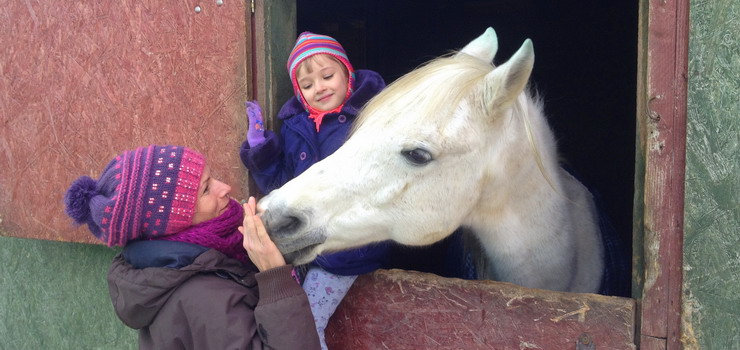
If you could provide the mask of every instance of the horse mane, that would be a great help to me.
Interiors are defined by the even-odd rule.
[[[422,119],[418,122],[423,122],[430,118],[441,113],[451,114],[453,109],[474,89],[484,76],[494,68],[492,64],[464,54],[453,56],[456,52],[433,59],[388,85],[382,92],[371,99],[362,109],[349,135],[351,135],[364,124],[373,122],[369,112],[375,110],[382,106],[389,107],[395,110],[401,110],[410,105],[418,106],[418,113]],[[441,85],[447,85],[455,87],[451,89],[433,88]]]

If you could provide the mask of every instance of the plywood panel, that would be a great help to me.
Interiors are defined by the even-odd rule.
[[[326,334],[328,348],[345,349],[575,349],[591,349],[586,345],[593,345],[598,349],[634,349],[635,301],[630,299],[589,294],[564,293],[524,288],[510,284],[490,281],[469,281],[445,278],[430,274],[397,270],[379,270],[371,274],[359,276],[330,321]],[[580,342],[582,347],[575,347]]]
[[[200,2],[200,12],[195,11],[196,1],[124,1],[108,2],[38,1],[8,1],[0,10],[0,118],[2,125],[0,133],[0,232],[16,236],[66,241],[93,242],[86,230],[73,228],[63,212],[62,198],[67,186],[79,175],[97,176],[108,161],[122,150],[152,143],[186,145],[204,152],[218,176],[234,187],[236,196],[243,197],[246,177],[236,151],[247,127],[243,119],[243,104],[248,92],[247,16],[244,1]]]
[[[686,178],[683,307],[682,341],[685,349],[740,349],[740,208],[740,83],[738,77],[740,63],[740,2],[735,0],[692,1],[690,11],[689,67]]]

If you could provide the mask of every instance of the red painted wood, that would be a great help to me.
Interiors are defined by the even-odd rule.
[[[667,2],[663,1],[650,1],[649,5],[647,41],[647,79],[648,109],[645,123],[647,130],[645,188],[645,281],[642,299],[642,317],[641,334],[643,339],[649,338],[650,344],[663,338],[668,349],[680,349],[680,319],[682,272],[683,223],[686,123],[686,83],[688,55],[688,0]]]
[[[640,350],[666,350],[666,339],[662,338],[655,338],[648,336],[642,336],[640,340]]]
[[[65,241],[95,242],[86,229],[74,229],[63,211],[62,197],[67,187],[79,175],[97,176],[108,161],[121,151],[152,143],[187,145],[205,153],[216,175],[233,186],[235,196],[244,197],[247,178],[235,152],[247,128],[243,118],[243,102],[247,96],[247,17],[244,1],[226,1],[219,7],[216,2],[124,1],[11,1],[4,4],[0,17],[0,46],[2,54],[0,61],[0,149],[0,234]],[[197,3],[201,6],[200,14],[193,11]]]
[[[430,274],[397,270],[380,270],[371,274],[360,276],[356,281],[332,318],[326,332],[328,348],[345,349],[574,349],[578,338],[585,333],[589,335],[598,349],[634,349],[635,301],[630,299],[589,294],[565,293],[525,288],[510,284],[491,281],[469,281],[445,278]]]

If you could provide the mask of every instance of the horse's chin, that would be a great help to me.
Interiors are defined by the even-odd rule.
[[[325,230],[321,229],[316,229],[309,232],[305,232],[301,234],[283,235],[272,237],[287,262],[295,265],[299,265],[311,262],[317,257],[320,252],[319,248],[326,240]]]
[[[318,255],[317,250],[318,244],[313,244],[315,245],[308,246],[301,249],[284,255],[286,262],[292,264],[296,266],[306,264],[314,260]]]

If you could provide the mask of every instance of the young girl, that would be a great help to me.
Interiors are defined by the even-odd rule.
[[[288,265],[265,231],[261,221],[254,213],[255,201],[253,197],[244,207],[229,197],[230,187],[212,176],[204,158],[199,152],[183,147],[154,145],[124,152],[111,161],[97,180],[84,176],[74,181],[65,196],[66,213],[79,224],[87,224],[92,234],[109,246],[124,246],[123,252],[114,258],[108,277],[109,293],[118,317],[128,326],[139,330],[139,349],[320,349],[319,340],[305,293],[292,277],[292,266]]]
[[[354,119],[363,105],[385,87],[383,79],[375,72],[368,70],[359,70],[355,72],[339,42],[328,36],[304,32],[298,38],[289,58],[287,65],[295,96],[285,103],[277,115],[283,122],[280,135],[264,130],[262,112],[257,102],[247,102],[249,125],[247,137],[240,150],[241,159],[262,192],[266,194],[297,176],[314,164],[336,151],[345,141]],[[383,243],[354,250],[328,254],[318,257],[311,265],[304,279],[303,286],[309,298],[324,349],[324,329],[329,319],[357,276],[386,266],[388,259],[388,243]]]

